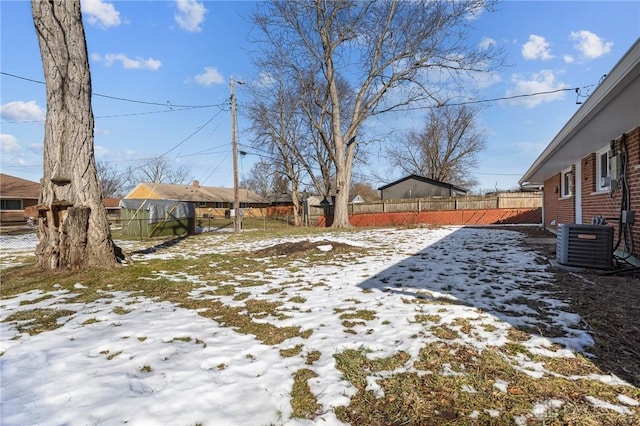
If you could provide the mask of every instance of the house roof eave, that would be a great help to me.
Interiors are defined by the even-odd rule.
[[[604,147],[610,140],[639,125],[637,113],[640,108],[640,37],[614,67],[602,82],[562,128],[519,180],[521,186],[544,183],[544,181],[583,157]],[[570,143],[577,139],[581,143]]]

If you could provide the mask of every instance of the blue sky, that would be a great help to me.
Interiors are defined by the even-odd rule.
[[[164,154],[174,165],[188,167],[193,178],[208,186],[232,186],[231,121],[228,105],[230,77],[249,82],[258,78],[260,70],[252,66],[249,15],[258,3],[246,1],[121,1],[87,0],[82,3],[94,94],[93,108],[96,119],[95,146],[97,161],[113,162],[121,169]],[[473,171],[482,190],[515,188],[520,177],[578,108],[575,87],[587,96],[640,36],[640,1],[509,1],[500,4],[497,11],[478,16],[468,42],[472,44],[494,43],[505,51],[507,66],[476,87],[478,99],[493,99],[565,89],[557,93],[484,103],[477,121],[487,134],[487,148],[479,157],[479,167]],[[1,36],[0,167],[3,173],[37,181],[42,175],[43,120],[46,108],[43,70],[28,1],[0,1]],[[355,180],[369,182],[376,188],[404,176],[401,171],[387,168],[383,146],[369,146],[369,164],[355,170]],[[239,171],[242,178],[247,176],[259,152],[249,148],[248,124],[242,115],[242,106],[249,99],[237,85],[239,141],[247,155],[240,158]],[[421,129],[425,112],[418,111],[383,123],[385,132],[401,137],[404,131]]]

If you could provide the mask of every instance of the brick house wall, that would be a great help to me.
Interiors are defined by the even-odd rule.
[[[592,218],[596,216],[602,216],[607,219],[607,223],[615,228],[614,235],[614,245],[618,239],[619,220],[623,197],[623,193],[620,187],[611,192],[596,192],[596,155],[592,153],[581,160],[583,185],[582,190],[582,217],[583,223],[591,223]],[[640,126],[626,133],[626,141],[621,136],[615,139],[615,148],[618,153],[622,152],[624,142],[626,142],[627,158],[626,173],[626,180],[630,193],[630,203],[626,208],[635,212],[636,217],[635,222],[631,227],[631,232],[635,246],[634,251],[637,258],[640,254]]]
[[[619,221],[623,197],[623,192],[620,186],[613,191],[597,192],[597,158],[596,153],[591,153],[581,159],[581,174],[582,224],[591,224],[594,217],[604,217],[607,223],[614,228],[614,246],[618,241],[618,235]],[[627,158],[626,171],[626,180],[629,190],[629,204],[625,209],[635,211],[635,223],[630,226],[634,245],[634,257],[640,257],[640,127],[636,127],[625,134],[615,138],[614,145],[617,153],[621,153],[626,145]],[[575,223],[575,196],[561,197],[561,180],[562,174],[558,173],[544,182],[544,222],[545,228],[556,230],[559,223]],[[573,170],[573,186],[575,189],[575,170]]]
[[[543,196],[544,214],[544,226],[549,229],[557,230],[559,223],[575,223],[575,196],[561,197],[561,173],[559,173],[544,182]],[[575,172],[572,179],[575,188]]]

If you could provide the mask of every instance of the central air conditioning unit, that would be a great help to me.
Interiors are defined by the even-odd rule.
[[[573,266],[608,269],[613,267],[613,228],[606,225],[561,224],[558,229],[556,253],[556,260],[561,264],[569,266]]]

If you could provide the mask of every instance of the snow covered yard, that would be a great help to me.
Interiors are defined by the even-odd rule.
[[[360,230],[267,238],[216,234],[188,238],[162,248],[142,250],[134,245],[119,244],[133,253],[134,263],[114,272],[53,274],[41,277],[19,276],[20,289],[3,287],[0,308],[1,425],[60,424],[208,425],[403,424],[636,424],[640,422],[640,390],[597,366],[588,356],[593,341],[579,317],[549,291],[555,277],[539,254],[522,244],[523,233],[497,229],[443,228],[433,229]],[[15,257],[1,258],[4,268],[20,261]],[[8,270],[2,275],[18,274],[20,270]]]

